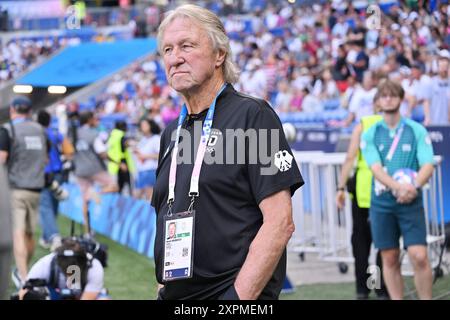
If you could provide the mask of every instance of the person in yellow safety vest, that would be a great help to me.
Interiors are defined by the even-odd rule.
[[[374,288],[369,287],[369,278],[373,273],[368,269],[370,252],[372,241],[369,219],[369,213],[372,179],[372,175],[371,171],[363,157],[360,148],[360,140],[362,133],[366,131],[373,125],[382,119],[382,116],[378,114],[362,117],[360,122],[354,129],[352,134],[345,161],[342,167],[336,197],[336,202],[339,209],[343,209],[345,204],[345,188],[350,193],[352,200],[352,211],[353,227],[351,240],[353,254],[355,261],[356,293],[356,299],[367,299],[371,289],[374,289],[379,299],[385,299],[390,298],[383,280],[381,267],[382,265],[380,252],[377,253],[376,262],[378,267],[377,271],[378,281],[375,281]],[[352,179],[348,178],[357,158],[357,163],[355,175]],[[374,111],[377,112],[377,107],[378,93],[374,98]]]
[[[76,1],[74,4],[76,17],[81,23],[83,26],[86,16],[86,5],[84,1]]]
[[[116,176],[119,187],[119,193],[121,193],[125,185],[128,184],[130,193],[132,195],[131,175],[134,171],[134,163],[132,159],[131,154],[128,148],[128,143],[125,134],[127,130],[127,125],[125,121],[116,121],[115,128],[111,132],[107,143],[108,145],[108,171],[112,176]]]

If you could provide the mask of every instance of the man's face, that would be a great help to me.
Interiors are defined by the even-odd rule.
[[[363,87],[367,90],[370,90],[373,86],[373,84],[372,75],[368,74],[365,74],[363,77],[363,84],[362,82]]]
[[[439,59],[438,62],[438,71],[441,76],[446,77],[448,75],[449,65],[449,60],[445,59]]]
[[[175,236],[176,231],[176,227],[175,224],[170,224],[168,228],[169,230],[169,236],[167,237],[171,238],[174,238]]]
[[[99,122],[99,121],[96,115],[95,115],[90,119],[89,123],[90,127],[96,128],[98,126]]]
[[[204,30],[187,18],[177,18],[167,26],[162,39],[162,52],[165,68],[166,76],[170,86],[177,91],[182,93],[199,87],[213,76],[216,66],[219,66],[218,58],[219,54],[213,50],[211,40]]]
[[[411,71],[411,75],[412,79],[419,80],[420,80],[421,74],[421,70],[417,68],[412,68]]]
[[[379,105],[382,111],[388,113],[394,113],[398,111],[400,107],[401,100],[400,97],[396,97],[391,94],[380,94],[380,96],[377,102]]]

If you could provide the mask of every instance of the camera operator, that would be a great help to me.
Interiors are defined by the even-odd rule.
[[[20,290],[19,296],[22,301],[30,298],[26,296],[33,292],[31,284],[39,282],[42,283],[37,287],[44,287],[43,283],[48,287],[49,293],[52,300],[65,299],[88,300],[94,300],[98,299],[103,288],[104,278],[104,271],[101,263],[90,255],[76,238],[64,238],[62,244],[56,251],[45,256],[36,262],[32,267],[28,275],[27,284]]]
[[[69,161],[72,158],[74,151],[73,147],[69,141],[59,133],[57,129],[50,127],[51,120],[51,116],[46,110],[40,110],[37,117],[38,123],[42,125],[46,131],[48,141],[50,145],[49,152],[49,161],[45,169],[45,188],[42,190],[40,198],[39,214],[42,231],[42,237],[38,243],[44,248],[54,250],[61,245],[61,239],[56,220],[59,201],[66,199],[69,193],[60,186],[64,182],[63,173],[63,165],[62,156]]]
[[[24,96],[18,96],[11,102],[9,111],[11,120],[0,129],[0,164],[6,164],[11,195],[11,202],[13,233],[13,247],[16,266],[12,274],[12,278],[17,288],[23,287],[23,280],[27,278],[28,264],[32,257],[35,245],[33,236],[36,228],[40,193],[45,184],[44,171],[48,157],[47,152],[48,148],[46,134],[42,127],[31,119],[32,107],[31,100]]]

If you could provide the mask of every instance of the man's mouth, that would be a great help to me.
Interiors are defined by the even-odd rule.
[[[178,72],[174,72],[172,75],[172,77],[177,76],[175,75],[185,74],[188,72],[184,72],[180,71]]]

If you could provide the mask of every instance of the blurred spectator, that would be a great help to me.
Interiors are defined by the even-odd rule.
[[[22,73],[28,69],[29,67],[38,63],[52,54],[64,45],[62,39],[52,38],[49,37],[45,39],[36,41],[27,39],[18,40],[14,39],[3,44],[0,41],[0,85],[4,82],[18,77]]]
[[[315,81],[313,91],[314,95],[323,101],[339,98],[339,93],[338,88],[336,83],[333,79],[330,69],[327,68],[323,71],[322,76]]]
[[[110,175],[117,178],[118,188],[120,194],[124,189],[125,185],[128,185],[130,195],[132,194],[131,175],[134,171],[134,165],[129,148],[129,141],[126,136],[127,128],[127,123],[121,120],[116,122],[115,127],[111,132],[107,143],[108,147],[107,156],[108,154],[108,171]]]
[[[56,219],[58,212],[58,208],[59,200],[63,200],[64,190],[60,189],[63,182],[63,167],[62,156],[71,159],[74,151],[70,143],[59,133],[57,129],[51,127],[51,116],[45,109],[38,112],[37,122],[45,128],[50,147],[48,152],[49,160],[45,169],[45,187],[41,192],[39,210],[40,223],[42,228],[42,235],[38,242],[43,248],[54,250],[61,245],[61,238],[57,224]],[[71,146],[67,147],[68,143]]]
[[[303,87],[303,93],[304,97],[303,98],[301,107],[302,111],[310,113],[314,113],[321,112],[323,109],[322,103],[320,101],[315,95],[311,93],[309,88],[305,87],[304,89]]]
[[[154,105],[151,110],[150,118],[154,120],[158,123],[162,120],[165,128],[171,121],[173,121],[177,118],[179,113],[179,109],[175,104],[173,100],[169,98],[164,105],[161,112],[160,119],[158,117],[157,113],[160,107],[158,105]]]
[[[75,169],[74,173],[77,178],[80,187],[83,200],[83,208],[84,230],[87,235],[89,233],[88,218],[88,202],[92,199],[99,200],[95,198],[97,195],[93,189],[96,183],[100,184],[102,193],[111,192],[116,192],[118,189],[114,179],[107,173],[104,161],[107,157],[106,153],[107,151],[103,144],[98,142],[99,135],[96,129],[98,125],[98,119],[91,111],[84,111],[79,115],[80,128],[75,130],[75,134],[73,138],[73,144],[75,147],[74,163]]]
[[[135,184],[135,190],[134,197],[141,198],[150,201],[153,193],[153,189],[156,179],[156,170],[158,163],[160,140],[160,135],[161,129],[155,121],[150,119],[145,118],[140,121],[139,126],[141,137],[134,149],[134,157],[136,160],[137,176]]]
[[[350,73],[356,76],[358,82],[363,82],[363,74],[368,68],[369,58],[365,52],[364,47],[361,41],[355,40],[349,43],[349,48],[350,48],[349,52],[347,56],[347,61],[349,64]]]
[[[353,121],[359,122],[363,116],[370,115],[373,113],[373,100],[376,93],[376,84],[374,76],[371,71],[367,71],[364,73],[362,85],[356,88],[353,94],[349,104],[349,111],[350,113],[348,117],[345,121],[343,125],[348,126],[353,123]]]
[[[450,89],[449,66],[449,62],[450,56],[447,50],[441,52],[438,61],[438,75],[434,76],[431,80],[427,98],[425,101],[425,118],[424,125],[446,125],[450,123]]]
[[[253,96],[262,98],[266,98],[267,90],[267,76],[262,68],[262,61],[257,58],[250,60],[247,64],[245,69],[242,73],[240,82],[242,87],[242,91],[248,94]]]
[[[288,81],[284,80],[281,80],[278,84],[278,92],[275,99],[274,108],[280,111],[281,112],[287,112],[291,111],[290,109],[292,98],[293,100],[292,92],[290,87]]]
[[[347,53],[344,45],[339,45],[337,52],[338,53],[336,61],[333,67],[333,76],[334,78],[337,82],[341,92],[345,91],[345,82],[350,75],[350,71],[346,60]]]

